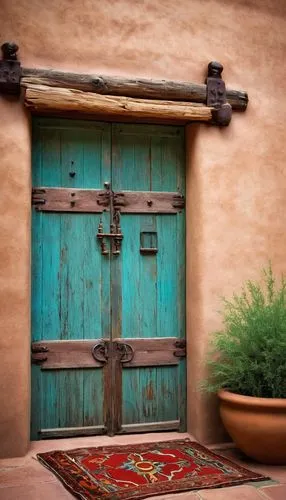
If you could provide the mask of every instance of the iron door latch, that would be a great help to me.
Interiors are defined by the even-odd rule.
[[[113,216],[113,221],[110,226],[110,232],[106,234],[103,230],[103,225],[101,219],[98,226],[97,239],[99,240],[101,248],[101,255],[108,255],[109,253],[106,243],[104,238],[111,239],[112,243],[112,255],[119,255],[121,248],[121,244],[123,237],[120,224],[120,215],[118,211],[116,211]]]
[[[131,362],[134,356],[134,351],[131,345],[123,342],[101,340],[93,346],[92,350],[92,354],[95,360],[99,362],[104,364],[108,362],[110,358],[118,358],[121,363],[127,363]]]

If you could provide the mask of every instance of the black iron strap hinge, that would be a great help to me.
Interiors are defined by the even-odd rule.
[[[47,346],[43,346],[33,345],[32,343],[31,352],[31,360],[33,364],[40,364],[48,360],[48,354],[49,350]]]
[[[1,47],[3,57],[0,61],[0,92],[4,94],[10,94],[19,95],[21,90],[20,84],[21,76],[22,72],[20,63],[17,59],[17,55],[18,47],[15,43],[5,42]]]
[[[175,357],[180,357],[178,358],[185,357],[186,357],[186,340],[184,339],[178,339],[178,340],[174,342],[174,346],[176,349],[173,353]]]

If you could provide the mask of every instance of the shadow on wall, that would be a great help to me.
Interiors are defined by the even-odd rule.
[[[286,4],[285,0],[258,0],[260,1],[254,0],[235,0],[235,4],[254,11],[254,15],[258,11],[278,17],[286,17]],[[223,0],[224,5],[233,5],[234,1],[232,0]],[[209,3],[209,0],[201,0],[202,2]],[[221,0],[217,3],[219,3],[221,9]]]

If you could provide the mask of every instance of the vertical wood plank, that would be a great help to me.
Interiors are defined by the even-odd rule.
[[[100,338],[110,334],[110,287],[109,283],[110,263],[109,256],[102,258],[96,237],[97,229],[100,218],[99,214],[42,213],[33,211],[33,340],[67,339]],[[79,121],[44,119],[36,119],[34,124],[33,185],[57,187],[103,188],[103,180],[110,179],[110,125]],[[33,396],[33,437],[37,440],[39,430],[45,428],[78,427],[104,424],[103,405],[103,369],[83,369],[49,370],[41,371],[39,367],[33,367],[33,392],[38,393]],[[109,215],[103,214],[105,224],[109,225]]]
[[[114,191],[123,190],[138,190],[138,185],[142,191],[151,189],[151,176],[150,139],[149,135],[145,134],[134,135],[129,133],[132,129],[128,126],[124,125],[118,125],[114,124],[112,127],[112,159],[112,185]]]
[[[124,237],[120,260],[122,285],[117,287],[122,293],[122,337],[136,338],[177,337],[185,337],[184,324],[184,296],[182,272],[184,265],[184,215],[180,214],[180,223],[177,222],[177,215],[149,215],[122,214],[121,221]],[[113,187],[115,191],[122,189],[141,191],[146,189],[162,191],[179,191],[184,193],[183,133],[180,127],[166,127],[118,125],[113,130]],[[185,410],[178,405],[184,404],[184,385],[185,371],[179,366],[135,368],[127,368],[123,365],[122,388],[122,424],[165,422],[178,420]],[[140,255],[140,231],[157,232],[158,251],[157,255]],[[183,421],[180,430],[184,429]]]
[[[157,218],[158,242],[158,248],[160,245],[160,250],[157,255],[157,306],[157,336],[162,337],[178,337],[178,331],[177,326],[178,320],[178,311],[177,306],[178,296],[177,267],[180,256],[177,252],[177,245],[176,230],[177,232],[176,216],[168,215],[159,215]]]
[[[139,286],[142,297],[140,304],[140,313],[141,317],[140,326],[140,337],[158,337],[156,317],[158,313],[158,302],[157,298],[158,286],[158,254],[143,256],[137,247],[136,252],[139,258],[140,285]],[[138,240],[138,247],[140,247],[140,232],[157,232],[156,216],[139,216],[140,220],[138,225],[136,237]]]

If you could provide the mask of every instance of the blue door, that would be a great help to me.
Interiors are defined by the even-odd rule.
[[[168,126],[114,124],[40,118],[34,121],[33,128],[32,331],[32,439],[110,433],[142,432],[156,430],[185,430],[185,239],[184,204],[184,128]]]

